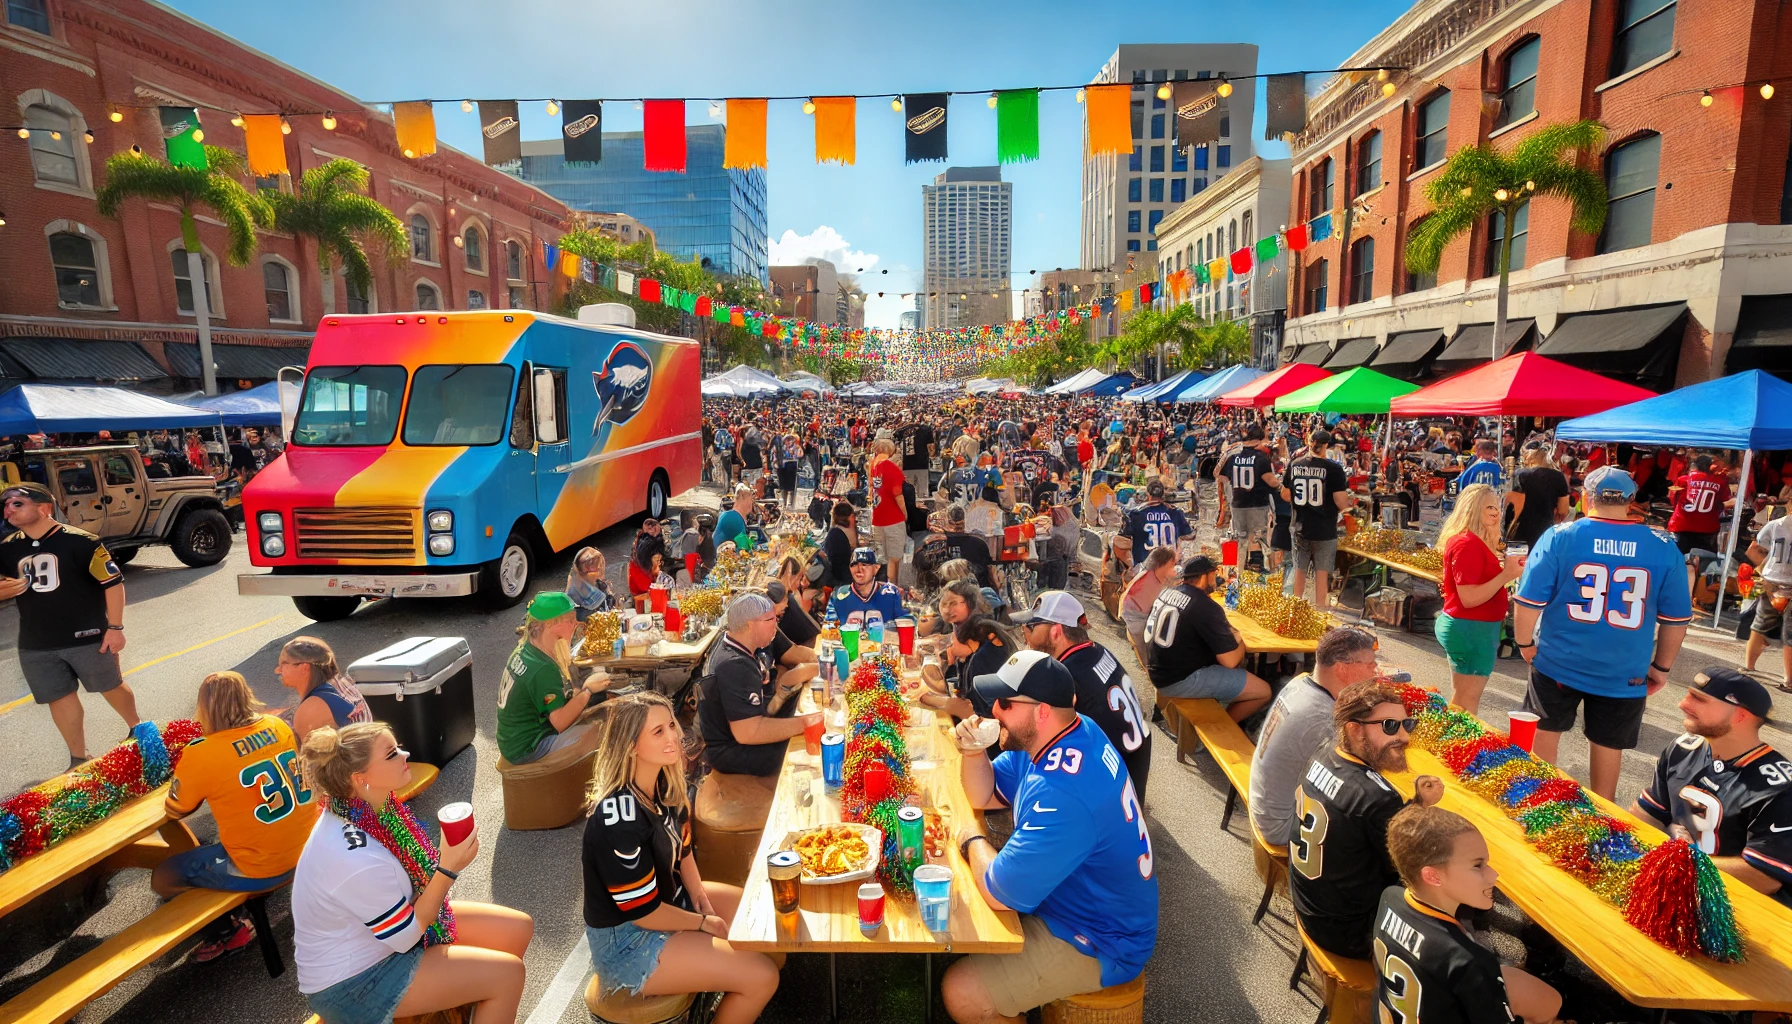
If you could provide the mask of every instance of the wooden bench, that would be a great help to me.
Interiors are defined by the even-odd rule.
[[[1222,830],[1228,829],[1230,819],[1241,796],[1248,800],[1251,761],[1254,753],[1254,745],[1216,700],[1202,698],[1169,698],[1166,703],[1171,712],[1181,719],[1176,731],[1178,763],[1187,763],[1191,733],[1212,756],[1230,784],[1220,826]]]
[[[1303,947],[1290,980],[1290,989],[1296,988],[1309,962],[1319,971],[1322,983],[1323,1003],[1314,1024],[1370,1024],[1373,1015],[1374,999],[1378,979],[1376,970],[1370,962],[1339,956],[1316,945],[1296,923]]]
[[[1267,911],[1277,887],[1288,888],[1289,854],[1287,845],[1277,846],[1268,843],[1252,821],[1251,830],[1254,844],[1253,855],[1254,867],[1265,886],[1261,899],[1252,919],[1253,925],[1259,924]]]

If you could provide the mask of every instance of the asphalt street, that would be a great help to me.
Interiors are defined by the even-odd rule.
[[[245,674],[264,703],[277,708],[293,703],[272,672],[279,646],[294,635],[315,634],[331,644],[345,663],[408,636],[465,636],[472,646],[479,732],[473,748],[453,760],[415,807],[426,821],[444,802],[472,800],[479,825],[483,851],[454,888],[454,898],[502,903],[529,912],[536,920],[522,1014],[529,1024],[578,1024],[587,1018],[580,996],[589,971],[580,912],[579,828],[517,833],[504,829],[493,733],[498,676],[521,617],[520,609],[492,614],[469,599],[372,603],[342,622],[313,624],[282,598],[238,597],[235,576],[251,569],[240,536],[229,560],[208,570],[183,568],[166,549],[146,548],[126,570],[128,646],[122,658],[142,715],[159,722],[192,715],[196,684],[208,672],[230,667]],[[1156,1022],[1196,1020],[1306,1024],[1318,1010],[1318,994],[1309,982],[1292,991],[1287,981],[1298,944],[1287,899],[1279,896],[1261,927],[1249,923],[1261,889],[1251,864],[1249,831],[1242,814],[1219,830],[1226,783],[1204,755],[1178,766],[1171,737],[1157,730],[1147,805],[1161,891],[1159,941],[1147,971],[1146,1020]],[[291,928],[286,897],[277,893],[269,906],[290,970],[270,981],[252,950],[209,964],[190,963],[190,940],[83,1011],[76,1021],[215,1021],[221,1024],[299,1024],[309,1014],[291,971]],[[7,918],[0,932],[0,1002],[154,909],[145,871],[128,870],[74,891],[58,892]],[[67,756],[46,712],[30,703],[13,654],[17,615],[9,607],[0,613],[0,791],[7,794],[57,773]],[[841,957],[835,966],[842,1020],[919,1022],[926,998],[921,957]],[[1680,730],[1673,704],[1699,666],[1739,661],[1741,643],[1695,631],[1666,692],[1651,700],[1640,749],[1626,754],[1619,797],[1626,803],[1646,781],[1656,755]],[[825,1021],[830,964],[824,956],[792,956],[766,1021]],[[1431,637],[1381,630],[1381,657],[1425,685],[1448,687],[1447,669]],[[1483,717],[1497,723],[1522,697],[1522,662],[1502,661],[1483,702]],[[124,726],[99,698],[85,697],[90,751],[100,753],[125,736]],[[634,524],[628,522],[599,535],[617,591]],[[1100,640],[1133,665],[1125,637],[1084,592]],[[1585,780],[1586,744],[1574,735],[1563,740],[1563,767]],[[537,567],[536,590],[560,586],[571,553]],[[713,491],[683,495],[674,505],[716,507]],[[1602,1007],[1581,1021],[1641,1019]],[[190,821],[203,840],[216,833],[203,811]],[[1775,725],[1766,736],[1784,751],[1790,739]],[[1792,697],[1775,693],[1783,717],[1792,716]],[[1150,703],[1152,690],[1134,665],[1141,697]],[[1506,940],[1500,951],[1514,963],[1522,949]],[[934,988],[946,960],[936,956]],[[1778,667],[1771,651],[1762,666]]]

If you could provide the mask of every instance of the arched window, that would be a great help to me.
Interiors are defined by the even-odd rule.
[[[521,280],[523,275],[523,252],[521,244],[515,240],[508,240],[506,244],[506,271],[508,280]]]
[[[1635,69],[1670,51],[1673,41],[1676,6],[1675,0],[1621,0],[1616,27],[1611,75],[1615,77]]]
[[[1335,179],[1335,166],[1333,160],[1327,157],[1309,171],[1310,192],[1308,218],[1315,218],[1331,210],[1333,204]]]
[[[440,292],[434,285],[426,281],[419,281],[415,288],[416,308],[420,310],[441,310]]]
[[[1601,254],[1650,244],[1652,236],[1653,210],[1660,157],[1661,135],[1648,134],[1611,149],[1606,158],[1606,181],[1609,199],[1606,223],[1598,248]]]
[[[1358,149],[1357,185],[1356,194],[1361,195],[1380,187],[1382,180],[1382,132],[1374,131],[1360,141]]]
[[[52,264],[57,283],[58,298],[60,305],[98,308],[106,305],[102,295],[99,257],[92,239],[70,231],[52,233],[48,239]]]
[[[464,229],[462,237],[466,269],[473,272],[484,272],[484,246],[483,235],[478,225],[470,224]]]
[[[412,253],[413,259],[429,262],[433,262],[433,227],[429,219],[420,212],[410,217],[410,229]]]
[[[1326,312],[1328,297],[1329,265],[1326,259],[1319,259],[1312,262],[1307,272],[1306,285],[1307,301],[1305,306],[1308,314]]]
[[[469,290],[467,294],[466,308],[470,310],[478,310],[487,308],[486,299],[484,293],[479,290]]]
[[[1371,237],[1358,240],[1351,246],[1351,273],[1350,302],[1355,303],[1368,302],[1373,296],[1373,279],[1375,250],[1374,239]]]
[[[1247,210],[1242,215],[1242,233],[1245,246],[1252,247],[1255,243],[1253,233],[1253,217],[1252,212]]]
[[[1438,93],[1420,104],[1417,111],[1415,138],[1415,163],[1420,170],[1440,163],[1446,158],[1447,136],[1450,102],[1450,93],[1446,90]]]
[[[1500,109],[1494,124],[1495,129],[1512,124],[1532,114],[1535,110],[1535,90],[1541,39],[1534,37],[1512,49],[1504,59],[1500,100]]]
[[[286,265],[271,258],[262,264],[264,295],[268,316],[271,321],[297,321],[298,309],[293,292],[294,276]]]
[[[195,315],[193,286],[189,272],[188,252],[177,243],[170,251],[171,266],[175,285],[178,313],[190,316]],[[202,272],[205,278],[209,314],[212,319],[223,318],[222,295],[216,259],[211,252],[201,252]]]
[[[52,182],[80,187],[81,181],[74,129],[70,118],[60,112],[43,105],[32,105],[25,110],[25,125],[30,131],[29,145],[35,175],[38,182]]]
[[[1237,250],[1238,226],[1236,218],[1229,223],[1227,245],[1226,252],[1229,254]]]

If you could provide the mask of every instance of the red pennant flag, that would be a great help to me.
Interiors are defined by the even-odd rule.
[[[1138,302],[1142,305],[1149,304],[1152,300],[1153,285],[1148,283],[1138,287]]]
[[[637,282],[637,296],[642,302],[656,303],[660,301],[661,295],[660,283],[656,280],[643,278]]]
[[[686,173],[686,141],[683,100],[646,100],[644,104],[644,170],[651,171]]]
[[[709,317],[712,313],[711,299],[706,296],[698,296],[695,301],[694,315],[700,317]]]
[[[1241,277],[1249,273],[1252,266],[1252,253],[1250,247],[1243,247],[1230,254],[1230,265],[1234,275]]]
[[[1308,229],[1304,223],[1290,228],[1284,233],[1288,250],[1297,252],[1302,251],[1308,246]]]

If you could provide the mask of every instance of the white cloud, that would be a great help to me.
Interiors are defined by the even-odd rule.
[[[841,273],[855,274],[871,270],[881,258],[875,254],[852,250],[849,242],[830,226],[821,225],[807,235],[800,235],[788,228],[780,238],[770,243],[770,265],[796,265],[811,257],[826,259]]]

